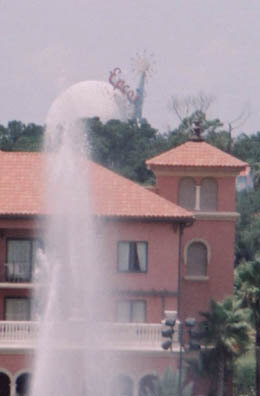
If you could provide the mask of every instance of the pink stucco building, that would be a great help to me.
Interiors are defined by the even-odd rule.
[[[128,391],[134,395],[143,395],[144,384],[149,385],[154,377],[170,365],[177,369],[178,363],[178,342],[174,346],[176,359],[161,347],[161,320],[176,310],[181,321],[188,317],[199,317],[198,312],[207,309],[210,298],[219,299],[232,294],[233,280],[234,243],[235,222],[238,216],[235,210],[235,178],[246,167],[245,163],[211,146],[203,141],[190,141],[147,161],[147,166],[154,172],[156,183],[153,189],[144,188],[94,163],[90,163],[91,189],[94,200],[93,212],[99,231],[96,238],[102,238],[102,243],[107,252],[105,265],[107,275],[114,286],[111,308],[107,314],[107,321],[116,323],[115,330],[120,329],[118,339],[120,346],[115,344],[113,359],[120,361],[122,369],[120,380],[126,384]],[[36,250],[40,243],[47,215],[44,205],[44,190],[43,175],[44,153],[30,153],[0,152],[0,396],[6,396],[26,393],[26,379],[31,370],[37,333],[37,323],[31,321],[30,300],[34,286],[32,282],[32,269]]]

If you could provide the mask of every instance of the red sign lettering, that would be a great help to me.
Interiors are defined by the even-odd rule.
[[[125,81],[119,78],[120,74],[122,73],[121,69],[117,67],[111,73],[110,71],[109,81],[112,86],[116,89],[120,90],[128,99],[131,103],[136,103],[137,99],[138,101],[138,95],[132,89],[131,90],[129,85],[127,85]]]

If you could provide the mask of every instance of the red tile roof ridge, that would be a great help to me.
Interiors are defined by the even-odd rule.
[[[249,164],[238,159],[230,154],[223,151],[209,144],[204,141],[189,141],[151,158],[146,161],[147,167],[158,166],[183,167],[217,167],[238,168],[242,169]]]

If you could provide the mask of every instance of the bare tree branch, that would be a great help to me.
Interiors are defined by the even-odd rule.
[[[251,114],[250,107],[249,103],[246,103],[237,117],[230,121],[230,122],[227,124],[232,126],[232,130],[239,128],[245,123],[250,116]]]
[[[232,132],[236,129],[241,128],[241,127],[246,121],[250,116],[251,112],[250,113],[250,108],[249,103],[246,103],[241,111],[236,118],[228,122],[228,131],[229,137],[228,152],[232,153],[232,149],[233,141]]]
[[[169,108],[180,121],[182,121],[193,113],[197,111],[201,112],[206,113],[210,106],[215,100],[215,96],[206,94],[200,91],[197,95],[188,96],[181,98],[177,96],[172,96],[169,106]]]

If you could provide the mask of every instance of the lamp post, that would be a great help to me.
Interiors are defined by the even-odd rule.
[[[173,352],[173,337],[175,330],[174,328],[176,324],[178,324],[178,328],[179,354],[179,364],[178,387],[178,396],[182,396],[182,388],[183,354],[183,324],[180,320],[172,319],[167,319],[162,321],[162,325],[165,327],[161,330],[162,337],[167,338],[167,340],[163,342],[161,346],[165,350],[169,350]],[[196,320],[193,318],[187,318],[184,322],[185,326],[187,329],[189,337],[189,349],[198,349],[200,348],[199,344],[194,344],[193,341],[194,336],[192,330],[196,323]]]
[[[182,396],[182,363],[183,357],[182,359],[183,343],[183,330],[181,321],[180,320],[178,329],[179,333],[179,368],[178,385],[178,395],[181,396]]]

